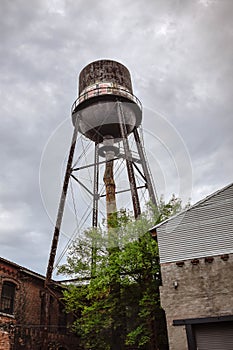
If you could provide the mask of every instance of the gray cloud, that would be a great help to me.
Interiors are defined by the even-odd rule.
[[[41,156],[48,139],[54,131],[70,114],[70,107],[77,95],[77,75],[86,64],[96,59],[107,58],[118,60],[127,66],[131,72],[135,94],[139,97],[145,107],[142,127],[153,134],[154,138],[146,134],[145,143],[148,150],[154,156],[151,166],[158,194],[177,192],[176,169],[171,167],[172,161],[155,141],[156,137],[166,141],[180,167],[184,181],[187,175],[181,150],[174,146],[174,141],[179,134],[190,154],[193,171],[193,202],[231,182],[233,169],[231,158],[233,143],[232,100],[233,74],[232,70],[233,50],[232,45],[233,29],[232,25],[233,5],[231,0],[160,0],[144,2],[140,0],[113,1],[33,0],[29,3],[24,0],[7,1],[2,0],[0,4],[2,16],[0,27],[1,46],[0,50],[1,104],[0,153],[1,161],[0,184],[0,228],[1,256],[43,273],[46,267],[53,227],[53,222],[57,207],[65,157],[69,146],[72,125],[67,122],[62,139],[53,151],[54,159],[48,164],[47,173],[45,169],[44,177],[48,176],[48,188],[55,182],[51,202],[52,223],[48,217],[40,196],[39,177]],[[155,115],[163,115],[167,121],[173,125],[174,137],[169,139],[168,133]],[[54,180],[54,162],[62,161],[58,179]],[[64,228],[60,251],[67,240]]]

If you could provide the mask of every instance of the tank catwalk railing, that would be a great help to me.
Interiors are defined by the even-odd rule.
[[[90,86],[83,91],[80,95],[75,101],[72,106],[71,111],[73,113],[79,104],[89,99],[97,96],[106,95],[114,95],[127,98],[128,99],[137,104],[141,111],[142,109],[142,105],[139,99],[128,90],[118,85],[107,82],[105,83],[101,83]]]

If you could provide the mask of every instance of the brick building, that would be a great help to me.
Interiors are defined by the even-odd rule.
[[[233,183],[194,205],[189,209],[154,227],[151,232],[157,236],[160,254],[162,285],[160,289],[161,303],[166,315],[170,350],[233,350],[233,344],[233,223]]]
[[[44,287],[45,277],[0,257],[0,350],[43,350],[51,349],[58,350],[79,349],[78,344],[78,338],[69,332],[69,325],[72,321],[72,315],[67,315],[64,311],[64,307],[59,300],[62,295],[62,285],[57,282],[53,282],[50,287],[52,292],[49,295],[50,302],[48,311],[49,315],[49,324],[45,325],[45,303],[46,291]]]

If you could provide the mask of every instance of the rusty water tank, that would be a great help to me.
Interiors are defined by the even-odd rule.
[[[125,66],[118,62],[110,60],[99,60],[89,64],[80,72],[79,79],[79,88],[78,97],[72,107],[72,115],[73,125],[77,120],[79,131],[85,136],[95,142],[101,143],[107,135],[116,140],[121,139],[121,136],[119,123],[117,101],[122,102],[121,106],[124,117],[127,133],[130,134],[134,128],[139,126],[142,118],[141,103],[133,93],[131,79],[129,71]]]

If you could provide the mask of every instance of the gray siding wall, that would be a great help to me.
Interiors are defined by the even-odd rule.
[[[166,222],[157,228],[159,249],[160,253],[160,262],[164,263],[197,258],[233,253],[233,184],[219,191],[200,202],[187,211]]]

